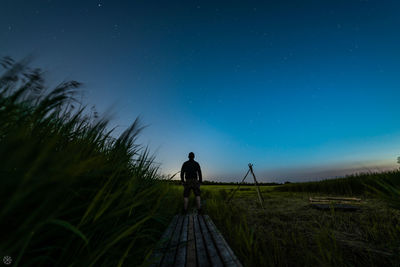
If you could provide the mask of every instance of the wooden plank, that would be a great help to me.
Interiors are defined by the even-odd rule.
[[[161,262],[165,251],[169,244],[171,240],[172,234],[174,233],[177,223],[178,219],[178,215],[175,215],[172,219],[169,225],[165,231],[164,232],[160,240],[157,245],[152,258],[152,262],[150,266],[158,266]]]
[[[311,207],[321,210],[329,210],[333,207],[336,210],[351,211],[355,211],[359,209],[359,207],[345,204],[310,204]]]
[[[217,229],[215,225],[212,221],[210,217],[207,215],[203,215],[204,219],[213,239],[216,246],[220,255],[225,266],[239,266],[241,267],[242,265],[233,252],[221,234]]]
[[[311,199],[310,197],[309,201],[310,203],[325,204],[335,203],[336,204],[348,204],[355,205],[359,205],[363,204],[361,202],[357,202],[344,200],[321,200]]]
[[[179,243],[176,257],[175,264],[174,266],[179,267],[185,267],[186,259],[186,254],[188,235],[188,215],[187,215],[185,216],[184,216],[182,228],[180,237],[180,241]]]
[[[358,202],[362,200],[360,198],[350,197],[311,197],[308,199],[313,200],[321,201],[324,200],[337,200],[341,201],[339,200],[348,201],[356,201]]]
[[[216,247],[214,243],[213,242],[211,235],[207,227],[206,226],[204,219],[202,215],[198,215],[199,222],[203,237],[208,256],[212,266],[223,266],[223,264],[219,255]]]
[[[186,261],[186,266],[191,267],[195,267],[197,266],[196,259],[196,245],[195,241],[194,228],[193,215],[189,215],[188,234],[187,252]]]
[[[184,267],[227,266],[236,266],[243,267],[235,255],[208,215],[192,215],[180,216],[176,215],[173,219],[161,238],[153,257],[154,260],[151,262],[151,266],[175,266]]]
[[[162,261],[161,266],[172,266],[174,265],[177,248],[177,247],[179,243],[181,231],[183,223],[183,216],[179,216],[178,219],[177,225],[174,232],[170,243],[168,249],[165,254]]]
[[[196,215],[193,215],[193,222],[195,239],[196,251],[197,261],[197,265],[200,267],[205,267],[210,266],[209,260],[208,260],[205,246],[202,235],[198,218],[200,216]]]

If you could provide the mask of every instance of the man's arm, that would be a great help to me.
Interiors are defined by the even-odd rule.
[[[198,174],[199,182],[202,183],[202,174],[201,169],[199,164],[197,164],[198,166],[198,171],[197,169]]]
[[[181,168],[180,176],[181,178],[181,182],[184,183],[184,171],[185,173],[184,167],[184,163]]]

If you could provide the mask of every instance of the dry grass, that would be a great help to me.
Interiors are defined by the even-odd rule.
[[[247,266],[380,266],[396,266],[400,264],[400,211],[390,208],[385,201],[375,198],[366,199],[360,210],[355,212],[335,211],[321,211],[310,208],[308,199],[316,193],[304,193],[274,192],[270,189],[263,192],[265,209],[261,209],[254,190],[240,192],[229,205],[225,201],[227,193],[219,193],[217,188],[211,188],[207,194],[207,210],[213,219],[243,263]],[[203,191],[207,191],[207,187],[203,187]],[[224,192],[224,187],[218,187]]]

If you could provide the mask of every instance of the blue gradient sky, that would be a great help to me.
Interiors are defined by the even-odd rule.
[[[237,181],[246,173],[247,163],[252,162],[261,181],[294,181],[333,177],[356,171],[379,170],[397,167],[396,159],[400,151],[400,112],[398,105],[400,94],[400,1],[394,1],[197,1],[98,1],[2,0],[0,12],[0,56],[11,56],[17,59],[33,54],[35,58],[34,65],[48,70],[49,80],[54,82],[73,78],[85,84],[85,102],[96,105],[99,111],[105,113],[112,107],[117,132],[122,132],[139,114],[147,127],[140,140],[154,151],[164,173],[173,173],[179,170],[188,153],[194,151],[207,180]]]

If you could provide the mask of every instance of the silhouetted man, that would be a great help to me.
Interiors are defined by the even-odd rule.
[[[195,156],[193,152],[190,152],[188,156],[189,160],[183,163],[181,170],[181,180],[184,187],[184,213],[187,213],[189,198],[190,192],[192,189],[196,197],[197,208],[199,213],[201,213],[200,194],[200,183],[202,183],[202,175],[199,163],[193,160]]]

